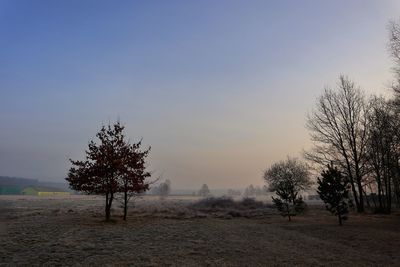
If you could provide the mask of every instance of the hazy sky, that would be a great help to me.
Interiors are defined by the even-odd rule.
[[[38,178],[45,180],[61,181],[65,177],[70,166],[67,158],[80,159],[89,140],[94,137],[102,123],[119,119],[126,125],[128,135],[133,141],[142,138],[145,145],[151,145],[150,169],[171,180],[174,188],[198,188],[205,182],[212,188],[245,186],[251,183],[262,184],[262,172],[268,165],[289,155],[299,156],[301,151],[309,147],[308,134],[305,128],[305,115],[313,106],[315,99],[326,85],[335,85],[339,74],[347,74],[369,92],[386,93],[391,77],[391,62],[387,52],[387,25],[389,20],[400,17],[400,1],[349,1],[265,1],[242,0],[182,1],[106,1],[58,0],[44,1],[0,0],[0,175]]]

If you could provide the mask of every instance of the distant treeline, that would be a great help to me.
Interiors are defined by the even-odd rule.
[[[14,177],[0,176],[0,186],[37,186],[39,183],[40,182],[36,179],[22,178]]]
[[[67,184],[62,183],[48,182],[42,182],[37,179],[25,178],[14,177],[0,176],[0,195],[14,195],[25,194],[37,191],[55,192],[70,191]]]

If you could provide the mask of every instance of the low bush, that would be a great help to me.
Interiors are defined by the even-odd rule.
[[[244,198],[243,200],[238,203],[242,208],[249,209],[259,209],[264,208],[267,206],[261,201],[257,201],[253,198]]]
[[[198,209],[220,209],[235,208],[237,205],[235,201],[234,202],[232,198],[226,197],[220,197],[218,198],[214,197],[211,197],[203,199],[193,204],[192,207]]]
[[[192,203],[192,208],[206,210],[228,210],[226,209],[233,210],[231,209],[238,210],[258,209],[269,208],[261,201],[257,201],[252,198],[245,198],[240,201],[235,201],[231,198],[227,197],[212,197],[203,199],[193,204]]]

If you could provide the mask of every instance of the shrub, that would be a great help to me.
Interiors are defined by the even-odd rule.
[[[240,203],[239,201],[240,206],[244,207],[242,208],[255,209],[264,208],[265,206],[265,204],[261,201],[256,201],[255,199],[251,198],[244,198]]]
[[[197,202],[193,204],[193,207],[200,209],[219,209],[234,208],[236,205],[232,198],[226,197],[220,197],[218,198],[214,197],[210,197],[208,198],[202,199]]]

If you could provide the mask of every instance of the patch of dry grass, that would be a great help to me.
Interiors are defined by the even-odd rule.
[[[175,266],[254,266],[277,265],[378,265],[383,266],[398,265],[400,258],[398,251],[400,244],[400,215],[387,216],[351,214],[350,219],[343,227],[337,226],[335,218],[331,216],[321,207],[313,207],[305,215],[297,217],[290,223],[272,211],[267,214],[268,206],[265,207],[265,214],[259,217],[255,216],[226,218],[222,215],[230,209],[208,210],[200,210],[192,207],[193,200],[170,198],[164,201],[151,198],[138,200],[134,206],[130,208],[128,222],[123,222],[119,216],[121,212],[117,206],[113,212],[115,223],[104,223],[103,218],[103,199],[95,197],[82,197],[46,199],[30,197],[21,198],[9,198],[0,197],[0,261],[1,266],[30,265],[121,266],[135,265],[146,266],[170,265]],[[234,206],[235,211],[246,211]]]

